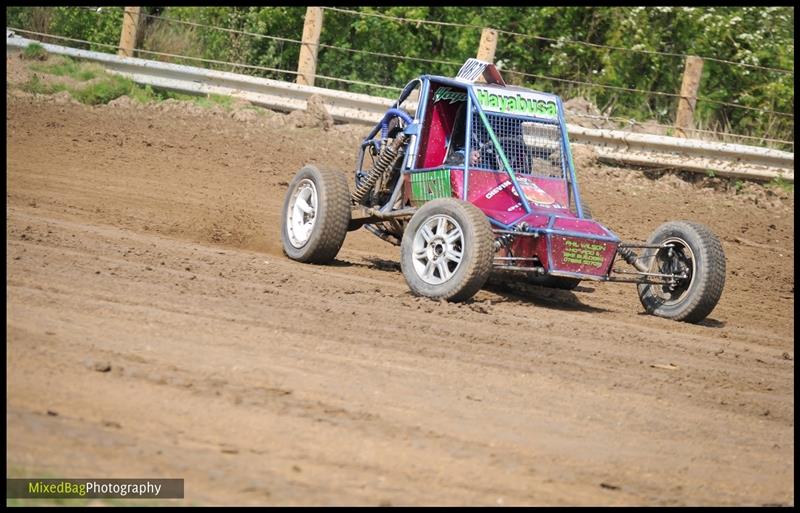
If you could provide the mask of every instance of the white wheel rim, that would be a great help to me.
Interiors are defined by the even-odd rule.
[[[414,270],[421,279],[428,284],[435,285],[443,283],[452,278],[460,266],[463,258],[464,238],[463,232],[459,224],[452,217],[445,215],[436,215],[425,220],[417,230],[414,237],[412,247],[413,253],[412,257]]]
[[[316,188],[313,182],[308,179],[304,179],[298,183],[294,191],[288,204],[286,227],[290,243],[296,248],[301,248],[307,243],[311,236],[316,221],[318,204],[318,196]]]

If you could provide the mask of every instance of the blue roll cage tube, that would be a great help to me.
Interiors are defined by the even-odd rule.
[[[365,149],[369,145],[374,143],[379,150],[380,142],[373,139],[380,131],[383,139],[387,136],[389,120],[399,116],[407,124],[403,132],[409,135],[418,135],[421,121],[425,119],[427,108],[427,98],[431,82],[467,90],[467,112],[476,111],[490,136],[494,147],[503,165],[504,171],[512,183],[525,210],[525,216],[532,211],[501,146],[497,142],[496,137],[476,96],[472,85],[444,77],[427,75],[423,75],[407,84],[397,100],[391,106],[362,142],[357,163],[356,176],[357,182]],[[562,173],[568,174],[572,189],[572,195],[579,218],[584,218],[581,198],[575,174],[575,170],[564,117],[562,99],[556,95],[550,95],[556,97],[558,116],[557,121],[529,116],[520,116],[536,121],[560,125],[561,144],[567,157],[562,164]],[[391,212],[403,185],[404,175],[411,172],[424,171],[415,169],[411,158],[414,151],[409,151],[406,155],[402,173],[388,202],[379,209],[382,212]],[[420,82],[420,102],[414,119],[398,107],[410,94]],[[472,115],[465,120],[467,124],[466,131],[465,154],[470,156],[472,137]],[[468,196],[469,178],[468,171],[469,159],[465,158],[464,167],[464,184],[461,196],[465,201]],[[586,235],[563,231],[556,231],[551,228],[553,218],[546,229],[536,229],[535,232],[586,237]],[[516,223],[505,224],[489,217],[491,223],[504,229],[513,228]],[[616,235],[604,227],[611,237],[596,237],[601,240],[618,241]],[[415,151],[418,146],[418,140],[411,143]]]

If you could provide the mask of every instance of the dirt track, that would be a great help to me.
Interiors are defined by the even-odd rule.
[[[664,220],[690,219],[706,223],[721,237],[728,259],[727,285],[719,306],[701,326],[678,323],[644,315],[632,285],[584,284],[573,293],[538,288],[484,289],[468,304],[437,303],[411,296],[399,270],[397,249],[362,231],[350,233],[335,265],[322,267],[292,263],[280,253],[279,212],[286,184],[303,163],[324,164],[351,174],[361,127],[287,128],[273,118],[247,123],[219,114],[72,105],[7,96],[7,436],[9,477],[185,477],[188,504],[716,504],[794,504],[794,202],[752,188],[748,194],[717,191],[667,176],[652,181],[633,171],[587,165],[579,170],[583,192],[595,215],[626,239],[643,239]]]

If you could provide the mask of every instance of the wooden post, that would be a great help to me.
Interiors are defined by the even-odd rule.
[[[317,56],[323,19],[323,11],[321,7],[308,7],[306,13],[298,64],[298,74],[296,80],[297,84],[314,86],[317,63]]]
[[[675,120],[676,135],[680,137],[688,137],[690,131],[694,128],[693,119],[702,72],[703,66],[703,59],[695,56],[687,56],[685,63],[685,68],[683,76],[678,107]]]
[[[119,56],[128,57],[132,57],[136,44],[141,8],[142,7],[125,7],[123,17],[123,22],[118,53]]]
[[[484,28],[482,31],[479,47],[477,54],[477,59],[491,63],[493,63],[495,55],[498,34],[496,30],[489,28]]]

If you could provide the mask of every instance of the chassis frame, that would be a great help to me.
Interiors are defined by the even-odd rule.
[[[380,227],[383,222],[406,223],[420,206],[409,205],[408,183],[416,173],[430,172],[432,168],[419,165],[422,142],[433,105],[431,98],[433,89],[447,88],[466,91],[466,110],[473,115],[465,118],[465,155],[471,155],[476,119],[480,120],[489,136],[504,176],[518,199],[519,215],[510,221],[499,219],[489,211],[482,209],[491,224],[495,238],[494,270],[520,272],[535,276],[554,276],[572,279],[674,286],[687,276],[685,271],[669,273],[651,272],[651,266],[643,262],[662,250],[672,251],[670,244],[625,243],[608,228],[588,218],[580,194],[561,100],[560,96],[514,87],[513,92],[547,100],[556,107],[545,116],[515,113],[505,116],[553,126],[559,132],[563,184],[570,210],[548,211],[532,204],[487,117],[486,104],[477,97],[489,88],[505,85],[493,64],[469,59],[455,79],[431,75],[423,75],[409,82],[381,119],[370,131],[360,145],[355,174],[357,187],[367,174],[363,164],[368,150],[378,153],[383,146],[389,144],[388,134],[390,122],[396,118],[402,120],[403,153],[399,176],[387,201],[371,207],[354,203],[348,230],[364,227],[380,238],[396,245],[401,244],[398,235]],[[553,264],[560,256],[553,253],[556,239],[589,242],[604,247],[603,265],[587,273],[586,266],[560,266]],[[472,192],[470,178],[474,171],[466,158],[463,164],[449,167],[453,171],[460,171],[463,179],[459,187],[452,187],[449,195],[470,202]],[[518,256],[503,253],[504,247],[525,239],[545,241],[538,254]],[[413,116],[402,110],[414,90],[419,90],[419,100]],[[614,269],[615,257],[620,257],[632,270]],[[548,219],[535,226],[524,220],[533,216]],[[582,221],[588,221],[600,228],[590,233],[580,227],[587,225]],[[566,219],[572,227],[555,227],[556,222]],[[475,78],[481,74],[487,83],[477,84]],[[504,116],[490,107],[491,116]],[[645,256],[636,255],[638,249],[645,250]]]

